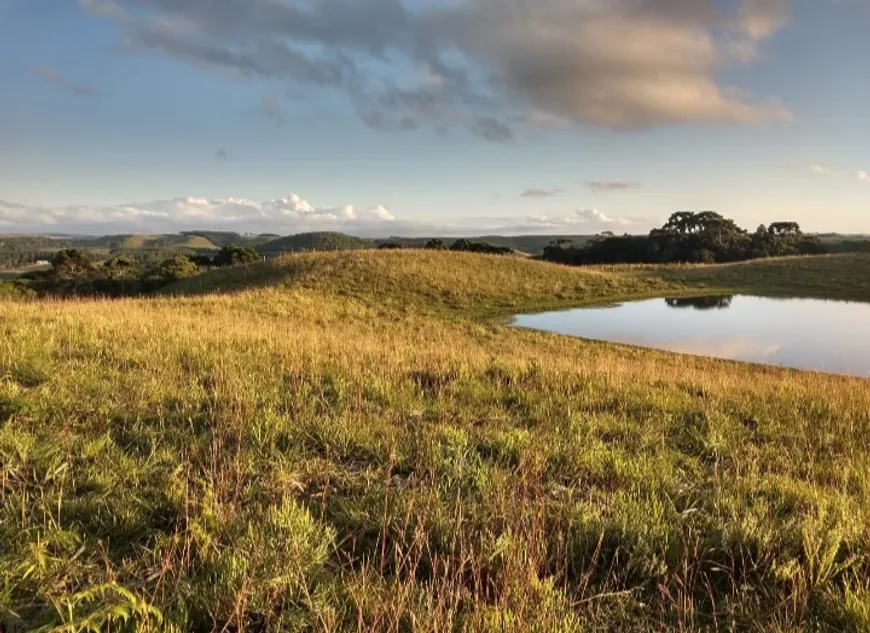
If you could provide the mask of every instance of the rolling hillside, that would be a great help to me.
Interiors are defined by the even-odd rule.
[[[473,633],[656,631],[866,631],[870,619],[870,381],[763,367],[586,341],[505,327],[502,317],[536,306],[604,302],[618,297],[740,289],[769,292],[835,293],[870,301],[870,256],[819,257],[712,267],[573,269],[524,259],[428,251],[305,253],[207,274],[175,285],[171,295],[137,300],[0,301],[0,624],[5,630],[262,631]]]
[[[191,234],[174,234],[172,235],[114,235],[75,240],[74,245],[82,247],[116,250],[187,248],[197,250],[215,250],[219,247],[203,236]]]
[[[188,232],[182,232],[182,235],[204,238],[218,247],[229,246],[243,246],[254,247],[280,238],[280,235],[266,234],[241,234],[236,232],[224,231],[192,231]]]
[[[256,246],[260,252],[266,254],[274,254],[286,252],[315,251],[341,251],[367,249],[374,248],[374,243],[371,241],[336,232],[314,232],[294,235],[273,240]]]

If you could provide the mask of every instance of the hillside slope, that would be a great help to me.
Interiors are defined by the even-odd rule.
[[[870,255],[841,255],[765,260],[714,266],[661,266],[571,267],[527,259],[454,252],[417,250],[409,251],[360,251],[341,253],[307,253],[290,255],[245,267],[218,270],[181,281],[163,290],[167,295],[200,294],[294,287],[314,289],[333,294],[381,301],[400,306],[426,306],[430,308],[495,314],[513,309],[528,310],[542,307],[578,305],[659,294],[726,293],[784,294],[862,300],[870,299]]]
[[[138,235],[110,235],[92,239],[76,240],[76,244],[82,246],[90,248],[101,248],[117,250],[158,249],[175,248],[188,248],[198,250],[215,250],[219,247],[205,237],[193,234],[149,235]]]
[[[342,253],[308,253],[292,255],[244,267],[214,271],[182,281],[163,290],[167,294],[196,294],[293,287],[319,290],[327,293],[383,302],[401,307],[424,306],[434,309],[464,310],[494,312],[508,308],[527,309],[540,306],[581,303],[605,299],[680,291],[681,285],[641,271],[602,270],[573,268],[520,258],[439,251],[416,250],[412,251],[358,251]]]
[[[314,233],[305,233],[284,237],[258,245],[257,249],[262,253],[269,254],[291,252],[314,251],[341,251],[367,249],[374,248],[374,242],[360,238],[336,232],[316,232]]]
[[[866,301],[870,296],[870,254],[838,254],[809,257],[788,257],[710,266],[675,267],[661,271],[663,278],[700,288],[710,287],[753,294],[802,296]]]

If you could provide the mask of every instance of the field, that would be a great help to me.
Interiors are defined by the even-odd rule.
[[[169,288],[165,296],[132,301],[0,301],[0,629],[10,631],[320,631],[471,632],[574,631],[870,631],[870,381],[697,358],[510,329],[503,320],[519,311],[636,297],[734,291],[870,300],[870,256],[846,255],[706,267],[575,269],[517,258],[425,251],[308,253],[195,277]]]

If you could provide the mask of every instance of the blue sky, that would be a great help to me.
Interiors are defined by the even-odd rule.
[[[678,209],[714,209],[747,226],[793,218],[812,231],[870,232],[870,5],[864,0],[448,0],[224,0],[219,6],[206,0],[0,0],[0,231],[166,231],[197,227],[288,233],[328,227],[363,234],[521,232],[582,234],[604,230],[644,232]]]

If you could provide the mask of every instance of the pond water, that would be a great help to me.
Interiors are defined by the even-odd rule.
[[[660,349],[682,353],[834,373],[870,377],[870,303],[863,303],[806,299],[779,299],[737,295],[645,300],[600,307],[518,316],[513,323],[517,326],[580,337]]]

